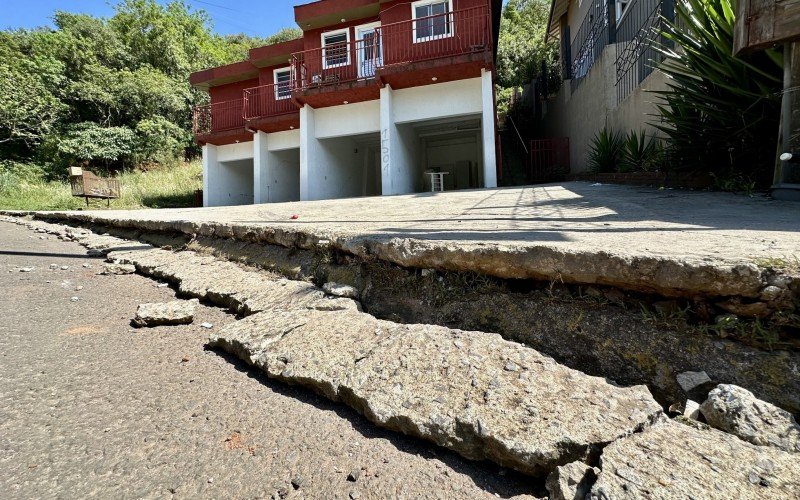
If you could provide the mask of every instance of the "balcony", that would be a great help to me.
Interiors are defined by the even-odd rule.
[[[284,83],[265,85],[244,90],[243,118],[251,128],[270,132],[274,132],[299,126],[299,109],[292,99],[291,83],[288,81]]]
[[[378,83],[390,83],[395,89],[438,81],[452,80],[480,75],[480,68],[493,63],[490,11],[487,5],[380,26],[376,28],[373,35],[367,38],[327,46],[292,54],[292,86],[295,97],[304,102],[326,105],[341,104],[335,97],[324,103],[314,96],[330,92],[346,90],[350,102],[378,98]]]
[[[243,116],[243,109],[244,99],[238,99],[218,103],[196,106],[193,111],[193,132],[197,141],[203,143],[210,143],[219,145],[233,143],[243,139],[247,140],[247,133],[245,129],[245,120]]]

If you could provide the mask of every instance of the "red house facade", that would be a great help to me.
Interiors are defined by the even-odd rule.
[[[303,31],[303,38],[250,50],[248,60],[191,74],[190,83],[209,92],[210,104],[194,109],[194,134],[203,148],[204,172],[204,204],[208,206],[412,193],[430,189],[431,173],[443,174],[446,189],[495,187],[497,179],[493,69],[502,0],[322,0],[294,7],[296,22]]]

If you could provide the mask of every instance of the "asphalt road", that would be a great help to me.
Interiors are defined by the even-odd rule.
[[[200,306],[193,325],[135,330],[128,324],[139,303],[174,300],[176,292],[142,276],[99,276],[103,261],[87,257],[82,247],[0,221],[0,480],[0,498],[467,498],[526,496],[541,492],[530,479],[488,463],[471,462],[424,442],[375,428],[355,412],[302,390],[271,381],[234,359],[205,348],[208,331],[198,326],[205,321],[219,327],[236,319],[219,308]]]

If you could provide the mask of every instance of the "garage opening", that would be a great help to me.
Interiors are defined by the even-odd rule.
[[[220,206],[245,205],[254,203],[254,173],[253,168],[254,164],[252,159],[239,160],[222,162],[219,163],[220,176],[217,176],[218,182],[216,186],[209,186],[212,193],[214,193],[213,206]]]

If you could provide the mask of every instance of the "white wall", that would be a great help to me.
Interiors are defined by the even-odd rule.
[[[349,136],[378,132],[380,128],[380,105],[378,100],[322,108],[315,110],[316,120],[316,138],[320,139]]]
[[[279,202],[298,201],[300,197],[300,153],[299,148],[279,151],[269,151],[269,177],[264,188],[266,192],[264,198],[264,202],[271,203]]]
[[[361,153],[355,141],[349,138],[332,138],[317,141],[318,161],[313,170],[312,180],[309,185],[308,200],[314,200],[344,198],[361,196],[363,187],[363,169],[364,161]]]
[[[295,129],[286,131],[272,133],[268,134],[268,147],[269,151],[279,151],[291,149],[298,149],[300,146],[300,130]]]
[[[565,81],[556,97],[546,103],[546,110],[543,120],[543,128],[547,137],[570,137],[570,151],[571,173],[582,173],[588,171],[588,155],[593,137],[605,127],[621,133],[644,130],[647,134],[657,136],[661,134],[651,123],[657,113],[656,103],[658,97],[651,92],[666,89],[667,79],[663,72],[657,70],[647,77],[644,82],[622,101],[618,103],[616,83],[616,55],[620,44],[614,44],[606,47],[575,91],[571,91],[571,81]]]
[[[204,206],[227,206],[254,203],[254,184],[253,141],[243,143],[219,146],[207,145],[203,146],[204,200]]]
[[[393,91],[393,101],[395,123],[402,123],[475,114],[479,114],[483,111],[482,90],[482,77],[397,90]]]

